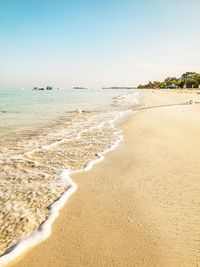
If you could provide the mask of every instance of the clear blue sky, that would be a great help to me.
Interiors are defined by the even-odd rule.
[[[35,85],[42,85],[51,84],[62,87],[81,86],[95,87],[117,85],[136,85],[140,82],[145,82],[149,80],[158,80],[170,75],[177,76],[186,71],[195,71],[200,72],[200,37],[199,33],[200,19],[200,0],[93,0],[0,0],[0,87],[8,88],[15,87],[31,87]]]

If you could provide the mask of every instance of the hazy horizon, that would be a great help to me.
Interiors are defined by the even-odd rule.
[[[199,22],[200,1],[196,0],[188,1],[184,0],[164,1],[155,0],[149,1],[145,0],[137,1],[126,0],[122,1],[112,0],[86,1],[52,1],[9,0],[11,1],[0,1],[0,33],[1,37],[0,48],[0,88],[6,88],[27,87],[51,85],[66,88],[76,86],[92,87],[113,86],[136,86],[140,83],[144,83],[150,80],[161,80],[168,76],[179,76],[186,71],[200,72],[200,54],[199,50],[200,42],[200,36],[196,33]]]

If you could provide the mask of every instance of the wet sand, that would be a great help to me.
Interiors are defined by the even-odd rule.
[[[200,102],[200,96],[195,94],[181,94],[157,91],[153,93],[144,91],[143,100],[146,104],[143,109],[134,115],[121,125],[124,132],[124,140],[115,151],[108,153],[104,161],[94,166],[92,170],[71,177],[78,185],[78,190],[67,203],[53,227],[53,232],[50,238],[36,247],[12,265],[16,267],[36,267],[117,266],[200,266],[200,260],[200,148],[200,104],[164,106],[184,102],[193,99]]]

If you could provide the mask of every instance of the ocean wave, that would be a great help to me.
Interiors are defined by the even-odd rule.
[[[60,209],[71,195],[75,192],[77,186],[70,178],[71,174],[91,169],[94,164],[104,159],[104,154],[116,147],[123,138],[122,131],[115,127],[115,122],[127,112],[136,103],[138,96],[129,94],[120,99],[115,99],[114,106],[88,113],[76,113],[64,120],[60,121],[52,127],[44,129],[38,134],[25,139],[18,139],[1,145],[0,162],[1,179],[0,182],[0,215],[1,219],[0,226],[0,233],[1,237],[0,244],[0,266],[3,266],[30,247],[47,238],[51,232],[51,225],[58,215]]]

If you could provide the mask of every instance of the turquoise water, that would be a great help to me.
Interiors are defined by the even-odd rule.
[[[115,122],[124,115],[132,111],[139,102],[139,95],[137,90],[77,90],[67,90],[45,91],[17,90],[0,90],[0,219],[0,266],[26,249],[48,236],[51,228],[51,224],[55,218],[58,210],[75,190],[76,186],[70,178],[71,174],[80,172],[91,167],[94,163],[103,159],[103,154],[116,146],[123,138],[121,130],[117,128]],[[77,108],[86,112],[76,112]]]
[[[45,126],[63,116],[67,116],[70,111],[74,111],[78,109],[85,110],[93,110],[110,105],[115,97],[119,95],[126,94],[128,90],[103,90],[101,89],[85,90],[65,89],[61,90],[43,91],[12,89],[8,90],[0,90],[0,136],[14,135],[17,134],[34,131],[43,126]]]

